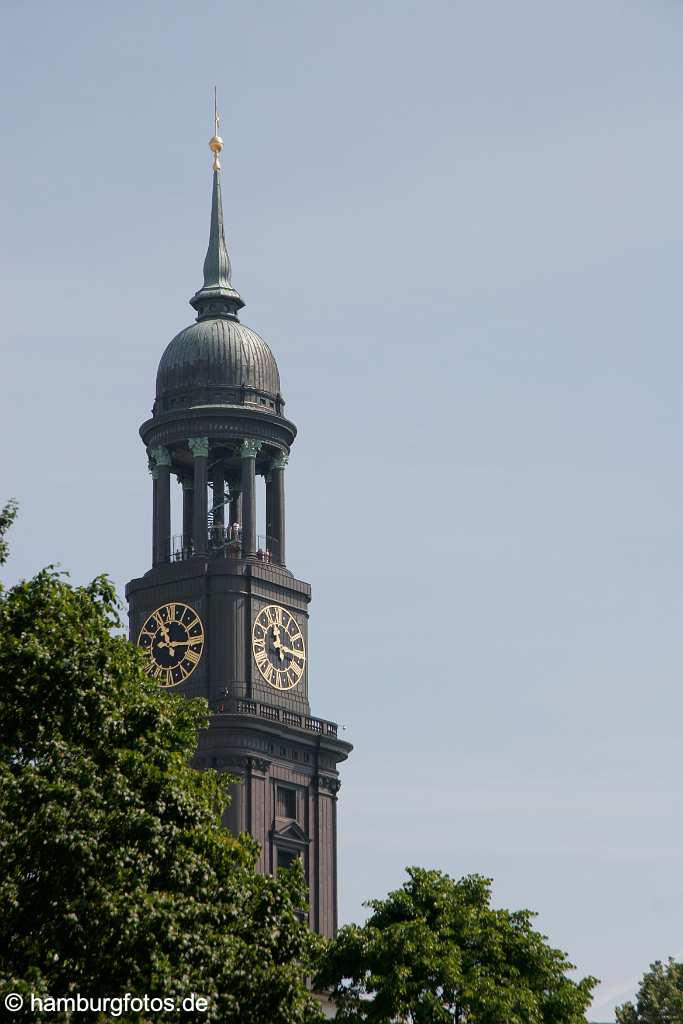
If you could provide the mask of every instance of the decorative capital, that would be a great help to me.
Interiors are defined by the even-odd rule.
[[[320,790],[321,789],[327,789],[335,797],[341,786],[340,778],[323,775],[318,775],[315,780]]]
[[[241,441],[240,452],[240,458],[256,458],[262,447],[262,442],[252,439],[245,439]]]
[[[224,770],[244,773],[248,766],[249,760],[247,756],[233,755],[231,756],[225,756],[219,759],[213,759],[216,761],[220,761],[220,765],[214,765],[217,767],[223,768]]]
[[[171,456],[169,450],[163,446],[157,446],[149,449],[149,456],[155,465],[156,467],[163,466],[171,466]]]
[[[180,475],[182,474],[176,474],[177,480],[180,485],[184,491],[189,491],[193,490],[194,484],[193,480],[191,477]]]
[[[289,457],[286,453],[281,453],[272,460],[271,465],[271,471],[278,470],[284,470],[288,463]]]
[[[209,441],[208,437],[195,437],[191,438],[188,438],[188,446],[192,453],[194,458],[203,457],[208,457],[209,453]]]
[[[256,771],[267,773],[272,761],[256,757],[250,757],[247,761],[247,766],[251,772]]]

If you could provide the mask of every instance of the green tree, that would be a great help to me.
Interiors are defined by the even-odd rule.
[[[636,1003],[628,1002],[616,1009],[616,1017],[618,1024],[683,1024],[683,963],[676,962],[670,957],[666,964],[655,960],[643,977],[636,998]]]
[[[345,926],[328,948],[316,984],[330,990],[338,1005],[337,1022],[436,1024],[442,1022],[481,1024],[578,1024],[584,1020],[596,979],[587,977],[577,983],[566,976],[572,966],[563,953],[548,946],[544,937],[532,928],[533,914],[526,910],[511,912],[491,908],[491,881],[473,874],[456,882],[443,872],[409,868],[407,882],[384,900],[370,901],[371,915],[363,926]]]
[[[17,502],[11,499],[0,512],[0,565],[4,564],[8,556],[8,544],[5,535],[16,518],[17,510]],[[0,582],[0,590],[2,586]]]
[[[199,729],[207,724],[207,704],[163,692],[145,675],[138,652],[125,638],[112,632],[120,625],[114,588],[104,576],[85,587],[73,587],[54,569],[48,569],[0,594],[0,993],[61,997],[76,993],[93,998],[132,995],[181,999],[193,992],[210,1002],[206,1014],[126,1012],[116,1018],[127,1021],[192,1019],[250,1024],[288,1024],[320,1020],[320,1013],[304,982],[311,970],[318,940],[300,920],[306,896],[302,872],[296,869],[277,878],[260,876],[253,870],[258,848],[248,837],[232,837],[220,824],[227,801],[228,777],[189,768]],[[36,1021],[93,1021],[93,1015],[25,1011],[24,1018]],[[11,521],[14,510],[8,508],[0,521],[0,537]]]

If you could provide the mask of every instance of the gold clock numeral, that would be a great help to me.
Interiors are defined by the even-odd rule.
[[[201,655],[195,651],[191,648],[186,651],[185,660],[189,660],[194,667],[199,661]]]
[[[253,642],[253,648],[255,653],[265,650],[265,639],[261,638],[255,638]]]

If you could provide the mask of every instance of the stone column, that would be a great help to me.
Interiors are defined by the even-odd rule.
[[[193,529],[193,480],[187,477],[178,477],[182,487],[183,498],[182,541],[183,551],[188,552],[192,545]]]
[[[208,500],[207,489],[208,485],[207,466],[209,451],[209,437],[188,438],[188,445],[193,455],[194,463],[193,532],[193,546],[195,555],[205,555],[207,551],[208,531]]]
[[[261,442],[251,439],[246,439],[241,442],[240,453],[242,462],[241,469],[242,513],[243,518],[242,527],[242,548],[244,557],[255,555],[256,551],[255,463],[256,457],[261,447]]]
[[[154,567],[157,563],[158,542],[157,531],[157,509],[158,487],[158,470],[150,450],[148,450],[148,467],[153,483],[153,499],[152,522],[152,564]]]
[[[284,470],[288,460],[288,456],[283,454],[274,459],[271,465],[271,488],[272,492],[271,505],[272,526],[271,531],[274,541],[273,561],[281,565],[285,566],[285,507]]]
[[[156,517],[156,562],[159,563],[167,560],[170,554],[171,530],[170,501],[170,478],[171,458],[169,450],[161,445],[151,449],[151,456],[154,461],[157,471]]]
[[[277,554],[274,548],[272,538],[274,537],[273,528],[273,482],[272,473],[269,472],[265,474],[266,517],[266,536],[267,534],[266,546],[270,549],[273,560],[277,560]]]

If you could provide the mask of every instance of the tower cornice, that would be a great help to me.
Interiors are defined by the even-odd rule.
[[[288,454],[297,432],[296,427],[291,421],[245,406],[206,406],[153,416],[140,426],[140,435],[147,448],[184,442],[188,437],[205,436],[218,441],[240,441],[246,437],[273,445],[284,455]]]

